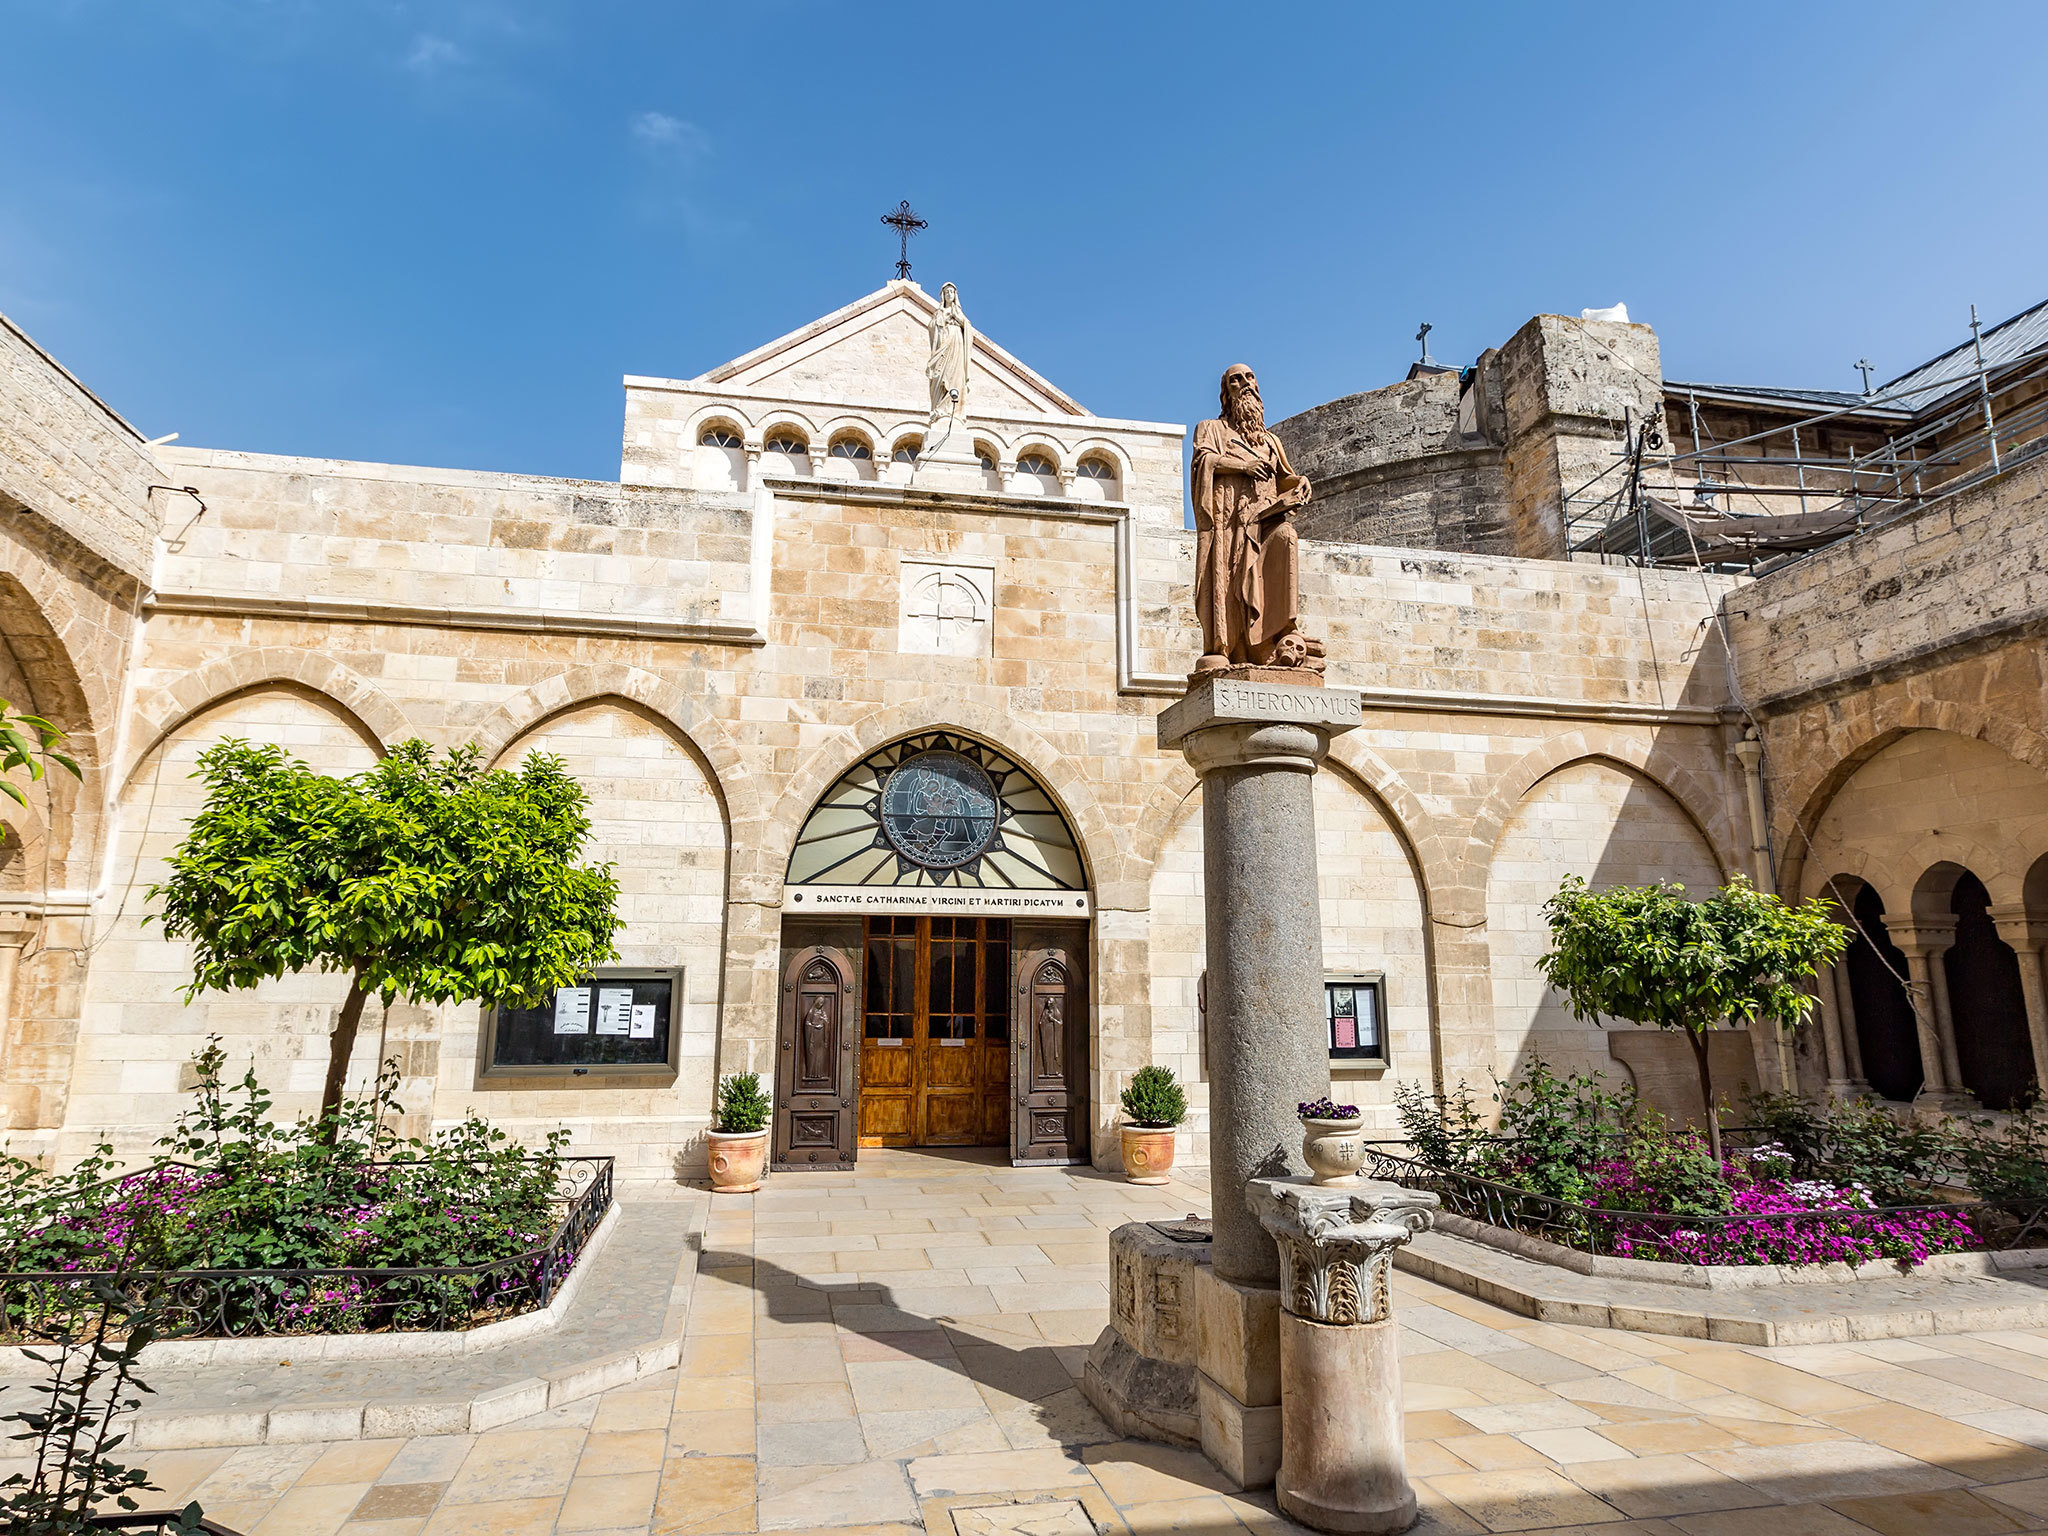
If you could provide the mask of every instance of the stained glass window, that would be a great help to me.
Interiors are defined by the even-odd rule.
[[[992,747],[952,732],[929,732],[891,744],[865,759],[837,781],[816,806],[799,835],[787,872],[788,883],[875,886],[912,885],[1080,891],[1087,883],[1075,841],[1057,805],[1029,772]]]

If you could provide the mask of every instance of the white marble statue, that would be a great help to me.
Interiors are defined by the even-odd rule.
[[[949,282],[942,285],[941,302],[930,321],[930,348],[926,368],[932,408],[922,454],[929,455],[948,443],[955,429],[967,416],[969,367],[974,343],[974,329],[962,310],[955,285]]]

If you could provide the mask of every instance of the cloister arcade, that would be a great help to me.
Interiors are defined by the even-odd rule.
[[[1867,1092],[1937,1108],[2011,1110],[2034,1098],[2048,1078],[2048,982],[2043,969],[2048,933],[2048,775],[1981,739],[1926,728],[1898,734],[1850,772],[1814,824],[1806,854],[1807,894],[1830,896],[1855,934],[1842,962],[1820,978],[1823,1048],[1829,1085],[1836,1093]]]

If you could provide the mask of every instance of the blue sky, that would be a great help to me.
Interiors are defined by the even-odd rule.
[[[1622,302],[1660,332],[1668,377],[1850,388],[1862,355],[1889,377],[1961,337],[1971,301],[1993,320],[2048,296],[2048,159],[2042,152],[2048,4],[1364,5],[1037,4],[1017,6],[246,0],[0,0],[0,307],[147,433],[201,446],[606,478],[617,472],[623,373],[690,376],[873,289],[891,275],[896,243],[877,218],[906,196],[933,224],[912,246],[920,281],[956,280],[976,324],[1103,414],[1190,421],[1212,412],[1220,367],[1240,358],[1259,368],[1273,416],[1401,377],[1424,318],[1438,360],[1466,362],[1535,313]]]

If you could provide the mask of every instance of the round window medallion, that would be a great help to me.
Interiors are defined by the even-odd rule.
[[[880,820],[888,841],[903,857],[926,869],[953,869],[968,863],[988,850],[997,826],[998,798],[993,782],[982,768],[964,756],[948,751],[928,751],[904,761],[888,775],[880,799]]]

